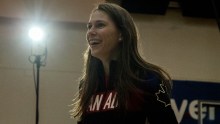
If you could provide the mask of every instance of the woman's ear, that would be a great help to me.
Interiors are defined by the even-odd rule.
[[[120,32],[119,39],[117,40],[122,41],[123,39],[121,34]]]
[[[122,41],[122,39],[123,38],[119,37],[119,41]]]

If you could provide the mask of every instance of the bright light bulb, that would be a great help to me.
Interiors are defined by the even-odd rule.
[[[46,53],[46,46],[45,35],[46,37],[44,30],[39,26],[34,26],[32,27],[31,27],[28,33],[29,36],[32,42],[32,55],[45,55]]]
[[[38,42],[39,42],[43,40],[45,35],[43,29],[37,26],[32,27],[29,31],[29,37],[33,40],[31,41]]]

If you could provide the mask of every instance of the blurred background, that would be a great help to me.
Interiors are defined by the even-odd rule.
[[[47,55],[44,59],[39,74],[39,124],[76,124],[75,120],[70,118],[69,111],[71,108],[72,100],[78,88],[78,79],[81,74],[83,65],[83,53],[87,47],[86,36],[86,24],[89,18],[89,14],[96,3],[102,2],[105,0],[11,0],[0,0],[0,124],[35,124],[36,98],[35,84],[36,82],[36,68],[33,64],[32,42],[28,35],[28,31],[34,23],[43,27],[47,33],[47,37],[45,38]],[[174,82],[173,98],[171,100],[176,116],[180,124],[198,124],[200,111],[204,116],[202,119],[206,119],[207,123],[217,124],[219,117],[219,107],[197,107],[201,104],[212,101],[209,105],[220,101],[220,65],[220,44],[219,11],[220,7],[219,1],[215,0],[198,1],[194,0],[146,0],[142,1],[138,0],[108,0],[106,1],[117,3],[129,11],[133,17],[139,30],[141,45],[141,53],[146,60],[162,67],[170,74]]]

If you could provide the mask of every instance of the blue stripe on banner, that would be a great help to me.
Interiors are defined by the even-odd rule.
[[[198,105],[198,100],[215,101],[220,101],[220,83],[207,82],[191,81],[174,80],[173,83],[173,87],[171,100],[171,104],[173,108],[178,121],[181,124],[198,124],[198,110],[199,112]],[[201,108],[202,113],[202,118],[205,123],[202,124],[220,124],[220,106],[218,105],[219,106],[206,105]]]

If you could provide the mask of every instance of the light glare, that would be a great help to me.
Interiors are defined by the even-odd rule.
[[[44,37],[45,34],[44,33],[43,29],[37,26],[33,26],[29,31],[29,36],[33,41],[38,42],[42,41]]]

